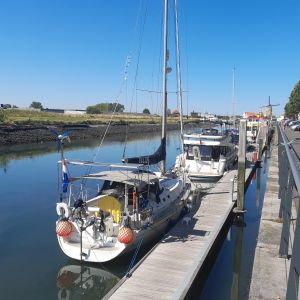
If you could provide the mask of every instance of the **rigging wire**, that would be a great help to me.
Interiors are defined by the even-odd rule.
[[[133,91],[134,91],[136,86],[137,86],[137,80],[139,68],[142,45],[144,34],[145,26],[148,13],[148,1],[147,1],[143,17],[143,22],[141,30],[139,36],[139,40],[138,45],[139,43],[137,57],[137,62],[135,71],[133,87]],[[126,128],[125,139],[123,153],[123,158],[125,158],[126,151],[127,147],[128,133],[128,125],[127,123]],[[133,92],[132,95],[131,99],[129,112],[131,113],[132,111],[132,109],[134,97],[135,92]],[[137,104],[136,105],[136,113],[137,111]],[[137,103],[137,99],[136,98],[136,103]]]
[[[131,273],[130,272],[132,268],[133,267],[138,253],[140,249],[146,232],[146,228],[141,229],[144,230],[143,234],[140,240],[139,241],[134,254],[130,262],[128,269],[126,273],[126,276],[127,278],[131,276]]]
[[[92,157],[91,161],[94,162],[99,153],[103,143],[105,137],[111,124],[117,108],[119,103],[119,99],[125,84],[126,92],[127,94],[127,87],[128,71],[131,60],[131,51],[128,51],[127,54],[124,73],[123,75],[123,79],[120,87],[117,93],[115,105],[114,107],[110,118],[104,132],[100,137],[100,141],[98,145],[97,150]],[[140,2],[138,12],[136,17],[134,29],[134,34],[137,30],[138,26],[138,20],[141,13],[143,0],[140,0]],[[93,166],[88,166],[85,173],[87,175],[91,170]],[[83,186],[86,182],[86,179],[82,179],[81,185],[82,184]],[[131,47],[130,45],[129,50]]]
[[[143,20],[143,22],[140,33],[139,38],[138,44],[137,61],[135,73],[134,78],[133,88],[135,91],[137,84],[137,79],[139,71],[140,60],[142,45],[143,40],[144,36],[145,27],[146,21],[148,14],[148,6],[149,2],[147,0],[146,5]],[[136,114],[137,112],[137,94],[133,92],[132,99],[130,108],[130,112],[132,112],[132,108],[134,93],[136,97]]]
[[[160,88],[160,85],[162,81],[161,75],[161,71],[163,62],[163,57],[162,53],[163,49],[162,44],[163,46],[163,31],[164,13],[164,4],[162,0],[161,2],[161,7],[160,12],[161,10],[160,19],[160,35],[159,54],[159,60],[157,74],[158,74],[157,79],[157,90],[161,89]],[[161,114],[162,110],[161,108],[162,102],[161,104],[161,99],[157,93],[156,106],[156,114]]]
[[[186,82],[187,90],[186,88],[187,92],[188,90],[186,100],[187,106],[186,104],[187,110],[187,117],[189,114],[189,68],[188,51],[188,29],[189,25],[188,22],[188,18],[184,18],[186,21],[186,35],[185,33],[186,38],[185,42],[186,49],[185,53],[186,59],[186,73],[187,71],[186,78],[187,78]]]

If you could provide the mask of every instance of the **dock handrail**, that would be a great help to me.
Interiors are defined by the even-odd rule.
[[[281,201],[279,214],[279,218],[282,218],[283,223],[280,243],[279,254],[282,257],[289,258],[289,242],[292,238],[290,232],[292,209],[293,188],[296,188],[295,192],[298,198],[300,197],[299,190],[300,192],[300,176],[292,151],[296,152],[291,145],[292,142],[288,142],[286,137],[280,125],[277,125],[278,133],[279,131],[282,142],[279,141],[279,149],[282,151],[278,151],[279,171],[280,176],[279,179],[279,197]],[[290,264],[286,295],[286,300],[298,299],[299,289],[300,259],[300,208],[297,212],[296,224],[294,234]]]

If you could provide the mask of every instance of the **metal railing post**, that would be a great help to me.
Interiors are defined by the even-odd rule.
[[[290,233],[291,211],[292,201],[292,194],[294,183],[293,175],[292,174],[290,170],[288,171],[289,175],[287,191],[286,192],[284,201],[280,202],[282,203],[282,211],[283,223],[281,236],[280,243],[279,253],[280,257],[288,258],[289,243]]]
[[[282,211],[284,204],[284,203],[286,200],[287,188],[288,178],[288,174],[289,170],[288,165],[289,165],[287,155],[285,155],[286,153],[286,151],[282,151],[281,156],[279,152],[279,154],[281,157],[281,164],[279,180],[280,185],[280,189],[279,198],[281,199],[280,206],[279,214],[279,218],[282,218]]]
[[[300,209],[298,209],[297,214],[296,224],[294,234],[294,239],[292,249],[292,253],[291,257],[289,273],[287,285],[286,298],[288,300],[294,300],[298,299],[299,293],[299,284],[300,262]],[[278,125],[278,129],[279,128],[285,149],[287,158],[286,164],[289,164],[291,174],[290,178],[293,178],[294,184],[297,190],[298,196],[299,198],[300,186],[300,178],[298,170],[290,149],[285,136],[282,131]],[[288,192],[286,196],[288,197],[291,191],[288,187]],[[280,173],[280,176],[284,176],[284,174]],[[286,210],[284,214],[286,214]]]
[[[291,261],[290,266],[288,281],[287,288],[286,299],[289,300],[300,299],[298,298],[299,292],[299,283],[300,261],[300,254],[299,256],[300,250],[300,210],[298,210],[296,224],[296,226],[294,234],[294,240],[293,244]]]

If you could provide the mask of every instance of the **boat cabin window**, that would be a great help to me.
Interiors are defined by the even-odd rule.
[[[221,152],[221,150],[219,146],[213,146],[212,149],[212,153],[211,158],[214,160],[219,160]]]
[[[218,135],[218,129],[212,128],[206,128],[202,130],[202,134],[205,135]]]
[[[194,158],[193,150],[193,146],[191,145],[184,145],[184,152],[186,153],[187,159],[193,160]]]
[[[198,147],[199,149],[200,159],[203,161],[210,161],[211,159],[215,160],[219,160],[220,156],[221,155],[226,156],[227,152],[227,151],[226,147],[201,145],[199,146],[192,146],[190,145],[185,147],[185,151],[187,155],[187,159],[193,160],[194,158],[194,154],[193,149],[194,147]]]
[[[220,149],[220,155],[226,157],[228,153],[232,152],[231,151],[230,148],[225,146],[221,146]]]
[[[247,131],[253,131],[251,132],[256,131],[258,130],[258,126],[257,125],[253,125],[251,126],[247,126],[247,130],[246,128]]]
[[[210,146],[201,145],[200,148],[200,154],[201,160],[211,160],[212,152],[212,147]]]
[[[206,161],[213,159],[214,160],[219,160],[219,159],[221,152],[221,147],[219,146],[211,146],[201,145],[200,148],[200,152],[201,160]]]

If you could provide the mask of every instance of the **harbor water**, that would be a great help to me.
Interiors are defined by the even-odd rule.
[[[57,152],[55,143],[47,143],[5,148],[1,148],[0,157],[0,199],[1,203],[0,234],[0,245],[1,249],[0,262],[1,266],[0,281],[0,299],[7,299],[101,299],[125,274],[130,263],[131,256],[119,259],[115,262],[103,264],[82,264],[66,257],[62,252],[58,244],[55,232],[56,210],[56,204],[59,200],[58,164],[59,156]],[[254,252],[265,185],[267,163],[262,169],[258,169],[256,177],[249,186],[246,196],[246,207],[247,211],[244,227],[232,225],[208,277],[202,293],[199,292],[198,299],[242,299],[246,296],[250,281]],[[143,155],[153,153],[157,148],[160,142],[160,133],[156,135],[145,135],[127,141],[125,150],[127,156]],[[70,159],[91,160],[97,152],[99,141],[86,141],[82,143],[73,142],[66,145],[65,156]],[[119,163],[124,154],[124,141],[110,140],[102,145],[95,161]],[[179,151],[179,133],[175,131],[168,134],[167,147],[167,163],[168,169],[174,164],[176,155]],[[258,192],[257,187],[257,177],[261,178]],[[150,244],[140,255],[150,249]]]
[[[242,222],[238,222],[233,219],[224,235],[224,240],[222,245],[214,260],[213,266],[209,271],[205,285],[198,289],[198,300],[214,300],[218,299],[227,300],[244,300],[248,299],[251,280],[252,270],[258,233],[263,202],[265,192],[268,168],[268,162],[267,157],[269,153],[267,150],[264,154],[264,160],[262,163],[261,168],[257,168],[245,194],[245,202],[244,204],[246,212]]]
[[[29,299],[99,299],[108,292],[125,273],[130,263],[131,257],[120,259],[116,262],[103,265],[84,265],[84,270],[76,261],[68,259],[61,250],[58,244],[55,231],[56,211],[56,204],[59,200],[58,179],[59,170],[57,162],[60,158],[56,143],[27,145],[0,149],[0,197],[1,201],[0,234],[0,245],[1,249],[0,262],[1,267],[0,278],[0,299],[22,300]],[[160,144],[160,133],[155,134],[144,134],[139,137],[126,141],[126,155],[130,156],[152,154]],[[65,157],[69,159],[92,160],[98,149],[99,141],[86,141],[82,143],[73,142],[65,145]],[[103,144],[97,156],[96,161],[116,163],[121,161],[124,151],[124,141],[109,140]],[[175,132],[170,132],[167,142],[167,148],[168,154],[167,163],[168,169],[174,164],[176,153],[179,153],[179,133]]]

